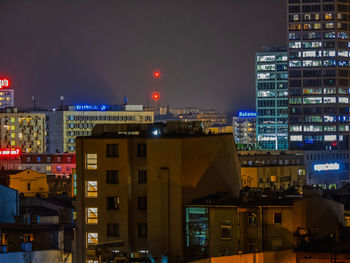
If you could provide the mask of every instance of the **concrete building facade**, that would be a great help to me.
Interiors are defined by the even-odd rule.
[[[233,135],[205,135],[201,132],[199,123],[179,123],[164,124],[117,126],[100,125],[95,127],[92,136],[77,138],[77,250],[82,252],[77,258],[78,262],[87,262],[96,259],[95,249],[96,245],[114,241],[122,240],[125,246],[113,249],[125,253],[142,250],[147,251],[158,258],[162,255],[167,256],[170,262],[174,262],[183,258],[183,248],[182,244],[183,232],[183,204],[188,203],[197,198],[219,192],[226,192],[236,196],[239,192],[239,164],[237,154],[233,145]]]

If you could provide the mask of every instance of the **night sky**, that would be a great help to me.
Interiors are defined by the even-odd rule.
[[[239,109],[255,109],[254,55],[262,46],[273,45],[286,45],[286,0],[151,0],[117,0],[105,1],[61,0],[22,1],[0,0],[0,31],[2,35],[0,45],[0,75],[9,76],[15,90],[15,103],[18,107],[31,105],[31,96],[35,96],[38,104],[44,106],[58,106],[59,96],[64,94],[66,104],[85,103],[93,103],[120,104],[125,91],[129,99],[129,104],[146,104],[149,100],[151,92],[156,89],[160,91],[162,104],[169,104],[173,107],[197,106],[203,108],[215,108],[227,111],[235,111]],[[152,72],[158,68],[162,75],[160,80],[152,80]]]

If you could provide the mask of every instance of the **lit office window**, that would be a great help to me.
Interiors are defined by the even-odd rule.
[[[305,125],[304,128],[304,132],[321,132],[323,130],[322,126],[318,125]]]
[[[87,245],[97,245],[98,243],[98,233],[88,232],[87,235]]]
[[[97,187],[97,181],[86,181],[86,197],[93,197],[93,198],[98,196]]]
[[[336,122],[336,116],[331,116],[325,115],[324,118],[324,122]]]
[[[291,135],[290,137],[290,141],[302,141],[302,135]]]
[[[347,97],[339,97],[338,100],[339,98],[339,103],[347,103],[345,104],[349,103],[349,98]]]
[[[87,209],[86,207],[87,224],[97,224],[98,222],[98,208],[92,207],[88,207]]]
[[[325,135],[324,137],[324,141],[336,141],[337,140],[337,136],[335,135]]]
[[[322,97],[305,97],[307,98],[303,98],[303,104],[322,104]]]
[[[336,103],[336,98],[334,97],[324,97],[324,103],[328,104],[331,103]]]
[[[290,131],[293,132],[301,132],[302,130],[302,126],[298,125],[291,125],[290,127]]]
[[[97,169],[97,154],[86,154],[86,169],[89,170]]]

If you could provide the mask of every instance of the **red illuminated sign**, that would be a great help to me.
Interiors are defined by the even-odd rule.
[[[152,98],[157,101],[157,99],[158,101],[160,96],[158,92],[155,92],[152,94]]]
[[[9,87],[10,83],[8,79],[4,78],[5,79],[0,79],[0,89],[4,88],[5,87]]]
[[[5,157],[11,156],[16,157],[14,156],[19,156],[21,152],[20,148],[12,148],[10,149],[0,149],[0,156],[7,156]]]

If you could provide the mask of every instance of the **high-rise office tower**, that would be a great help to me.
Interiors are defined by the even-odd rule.
[[[288,92],[287,87],[288,83],[287,58],[286,48],[274,47],[264,47],[262,51],[256,54],[256,105],[257,109],[256,134],[259,149],[264,150],[284,150],[288,149]]]
[[[325,187],[337,186],[349,180],[349,68],[350,6],[348,0],[288,0],[288,39],[289,81],[288,91],[289,95],[289,149],[294,150],[305,150],[305,154],[308,173],[307,178],[309,184],[318,185]]]

